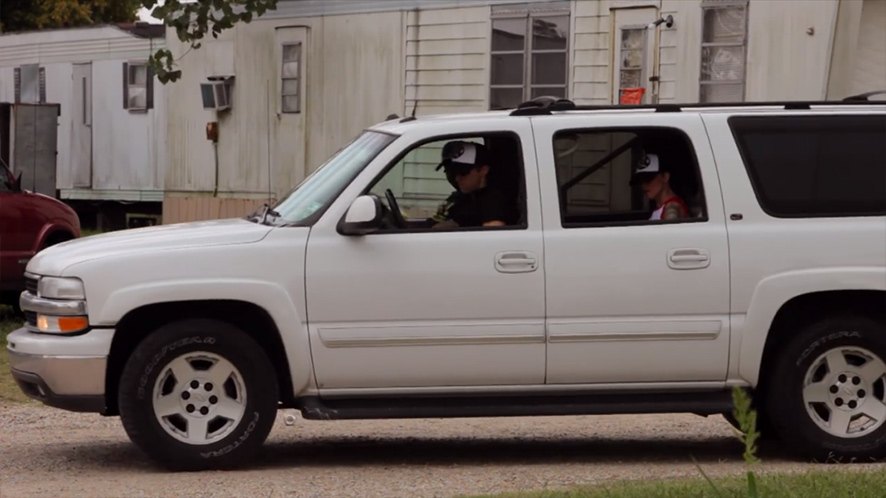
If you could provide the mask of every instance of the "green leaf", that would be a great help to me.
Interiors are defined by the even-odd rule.
[[[217,39],[223,31],[233,28],[239,22],[248,23],[268,11],[276,8],[277,0],[200,0],[184,3],[180,0],[167,0],[164,5],[154,7],[152,14],[170,28],[175,29],[179,41],[188,45],[188,51],[176,58],[167,50],[159,50],[151,57],[152,67],[161,83],[173,82],[181,78],[181,70],[174,70],[178,61],[190,51],[201,48],[201,40],[210,35]],[[154,0],[123,0],[133,1],[149,8],[153,6]]]

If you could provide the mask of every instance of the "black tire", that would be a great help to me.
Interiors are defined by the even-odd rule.
[[[218,320],[195,319],[171,323],[156,330],[139,344],[124,367],[118,388],[119,411],[124,428],[132,441],[158,463],[172,470],[197,470],[235,467],[247,462],[259,449],[271,430],[276,414],[279,397],[275,372],[264,350],[247,334],[230,324]],[[179,411],[166,417],[156,414],[155,409],[162,410],[161,402]],[[227,418],[220,411],[224,407],[242,410],[241,415]],[[186,365],[180,370],[187,379],[179,381],[172,367]],[[230,376],[224,376],[223,368],[233,366]],[[224,380],[211,385],[215,378]],[[214,431],[217,437],[209,438]]]
[[[860,381],[860,385],[853,385],[853,378],[863,365],[878,366],[874,361],[886,359],[886,326],[881,322],[864,316],[845,315],[826,318],[805,327],[778,355],[771,379],[767,379],[769,387],[766,406],[770,408],[769,417],[782,440],[801,456],[820,461],[833,462],[868,461],[886,456],[886,425],[881,415],[876,423],[866,414],[886,401],[886,376],[878,376],[874,382]],[[804,389],[808,376],[811,381],[824,388],[823,402],[804,402]],[[824,355],[836,353],[835,357],[845,360],[846,364],[831,371],[830,358]],[[844,430],[836,417],[842,415],[836,411],[841,409],[850,422]],[[863,427],[852,433],[852,423],[859,423]],[[839,381],[841,372],[846,372],[846,377]]]

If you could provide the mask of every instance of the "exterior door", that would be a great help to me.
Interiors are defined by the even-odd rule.
[[[515,153],[522,155],[525,174],[525,225],[490,229],[388,231],[358,236],[341,236],[335,228],[351,201],[407,159],[379,156],[314,227],[309,238],[306,265],[307,306],[315,374],[320,389],[427,388],[503,385],[543,385],[545,368],[543,250],[534,148],[528,120],[514,120],[508,133],[514,135]],[[440,160],[439,149],[435,157],[406,165],[412,172],[427,161],[431,172]],[[440,137],[402,137],[391,148],[408,139],[411,146]],[[424,154],[410,154],[419,161]],[[419,183],[428,184],[430,179],[423,177]],[[469,132],[470,124],[458,131]],[[445,183],[444,171],[437,172]]]
[[[601,384],[724,381],[727,372],[729,344],[729,281],[727,240],[718,180],[703,124],[698,116],[643,115],[558,116],[556,120],[538,121],[535,125],[540,164],[554,164],[558,167],[540,167],[543,196],[545,235],[547,334],[547,384]],[[572,189],[576,197],[567,197],[561,209],[557,193],[577,176],[568,170],[586,169],[621,148],[626,159],[654,152],[664,164],[684,163],[670,178],[700,170],[700,188],[705,194],[685,201],[702,209],[679,221],[651,221],[642,190],[630,188],[631,161],[611,161]],[[562,164],[570,156],[574,162]]]
[[[615,61],[612,77],[612,103],[647,103],[652,101],[652,86],[649,79],[654,73],[654,55],[656,48],[655,30],[647,29],[647,25],[658,18],[658,9],[650,7],[645,8],[617,9],[613,11],[615,21],[613,34],[615,51]],[[641,101],[637,102],[630,102],[631,93],[636,92],[636,89],[643,89]]]
[[[73,186],[77,188],[90,188],[92,184],[92,87],[91,82],[92,68],[91,63],[73,64],[73,107],[72,111],[73,115],[71,134],[71,166]]]

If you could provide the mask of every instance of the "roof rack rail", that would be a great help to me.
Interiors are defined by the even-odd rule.
[[[875,90],[877,91],[866,92],[866,93],[850,96],[843,99],[844,102],[853,102],[858,101],[869,102],[871,101],[870,97],[877,95],[886,95],[886,90]]]
[[[862,96],[850,97],[840,101],[786,101],[752,102],[693,103],[642,104],[638,105],[577,105],[568,99],[558,99],[551,101],[549,97],[541,97],[521,104],[509,114],[515,116],[549,115],[556,111],[585,111],[608,110],[639,110],[646,109],[658,112],[680,112],[684,109],[692,109],[726,107],[782,107],[786,110],[807,110],[814,106],[844,106],[877,104],[886,105],[886,100],[868,100],[868,96],[880,94],[885,92],[871,92]]]

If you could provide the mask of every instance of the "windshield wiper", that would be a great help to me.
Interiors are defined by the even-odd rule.
[[[272,209],[268,203],[264,203],[260,209],[247,217],[248,221],[253,221],[265,225],[263,224],[274,225],[273,221],[281,216],[278,212]],[[268,216],[272,216],[272,219],[268,220]]]

